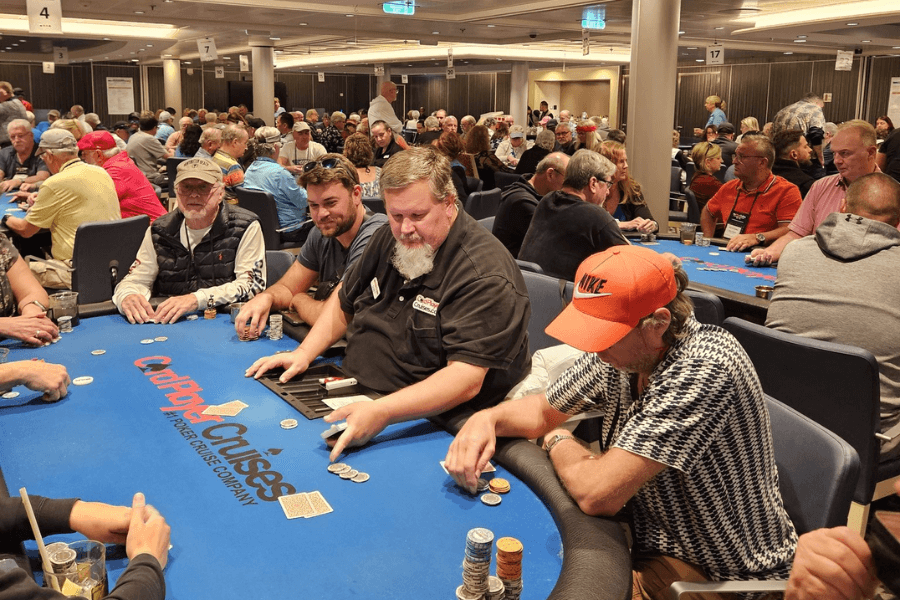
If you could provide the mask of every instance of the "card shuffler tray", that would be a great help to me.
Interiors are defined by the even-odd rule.
[[[310,368],[305,372],[284,383],[279,382],[280,377],[284,372],[284,368],[277,368],[267,372],[257,380],[281,398],[308,419],[313,420],[322,418],[333,411],[324,401],[325,398],[336,398],[360,395],[378,398],[381,394],[359,384],[329,391],[317,380],[321,378],[334,377],[345,377],[344,371],[331,363]]]

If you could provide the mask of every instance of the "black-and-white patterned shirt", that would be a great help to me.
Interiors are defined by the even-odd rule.
[[[747,578],[787,578],[798,538],[780,496],[768,415],[761,386],[751,361],[735,339],[723,329],[698,323],[692,316],[687,325],[687,335],[676,343],[651,375],[649,385],[636,401],[632,399],[631,376],[601,361],[596,354],[585,354],[552,385],[546,394],[551,405],[562,413],[575,414],[596,409],[604,410],[600,443],[604,452],[613,446],[669,466],[640,488],[634,498],[635,552],[640,555],[665,554],[703,567],[714,581]]]

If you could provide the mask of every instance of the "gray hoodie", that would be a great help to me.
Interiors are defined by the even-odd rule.
[[[832,213],[819,226],[815,234],[787,244],[779,261],[777,280],[766,323],[769,327],[821,340],[857,346],[872,352],[879,364],[881,391],[881,430],[886,431],[900,420],[900,231],[888,224],[850,214]],[[900,436],[892,442],[882,442],[882,458],[900,455]]]

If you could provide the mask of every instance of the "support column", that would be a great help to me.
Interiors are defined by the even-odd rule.
[[[527,127],[528,72],[528,62],[512,62],[510,98],[510,114],[513,118],[515,124]]]
[[[181,82],[180,59],[163,59],[164,91],[164,96],[165,106],[174,107],[177,112],[173,116],[177,125],[182,111],[182,87]]]
[[[259,43],[251,41],[251,65],[253,97],[253,108],[252,112],[254,116],[263,119],[268,126],[274,126],[274,51],[270,41],[266,46],[265,42]]]
[[[672,126],[674,115],[677,73],[678,39],[681,0],[633,0],[630,76],[627,118],[623,119],[627,125],[627,140],[629,165],[632,175],[642,185],[644,197],[662,232],[667,229],[671,168]],[[656,115],[671,115],[659,120]]]

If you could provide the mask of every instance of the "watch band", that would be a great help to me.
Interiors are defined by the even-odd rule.
[[[545,451],[549,454],[554,447],[559,443],[564,440],[575,440],[574,436],[557,434],[551,440],[545,444]]]

